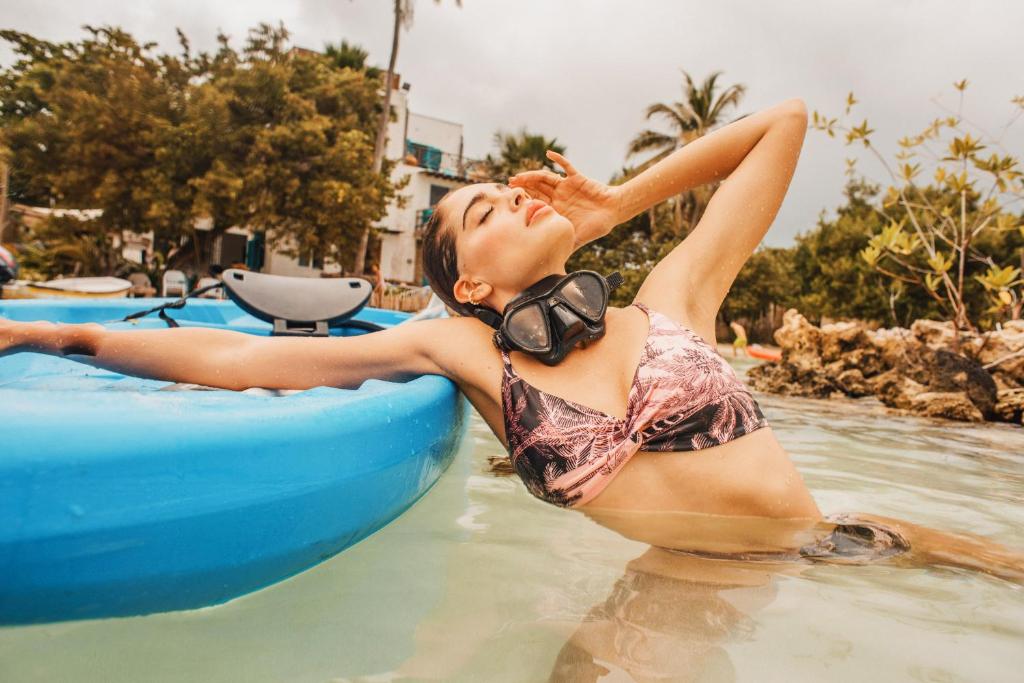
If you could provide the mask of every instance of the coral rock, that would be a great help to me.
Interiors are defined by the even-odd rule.
[[[912,409],[914,397],[927,391],[923,385],[902,374],[896,369],[892,369],[871,379],[868,383],[880,401],[888,406],[903,409]]]
[[[835,384],[840,387],[845,394],[852,397],[861,397],[871,395],[871,388],[861,371],[857,369],[848,369],[840,373],[834,380]]]
[[[933,417],[940,417],[964,421],[980,422],[985,419],[981,411],[962,392],[923,392],[915,396],[911,403],[911,408],[917,413]]]
[[[847,322],[839,322],[825,325],[820,328],[820,339],[821,357],[824,362],[830,362],[840,359],[846,353],[863,346],[868,342],[864,327],[861,323]]]
[[[1019,424],[1024,422],[1024,388],[1014,388],[999,391],[997,400],[994,411],[999,418],[1005,421]]]
[[[821,331],[812,325],[794,309],[790,309],[784,314],[782,326],[774,332],[774,338],[782,350],[782,363],[794,366],[801,373],[817,371],[821,368]]]
[[[890,368],[910,362],[918,355],[921,344],[910,331],[902,328],[893,328],[889,329],[881,329],[866,333],[869,342],[879,355],[883,365]]]
[[[996,403],[997,389],[995,382],[978,362],[964,356],[943,350],[934,350],[924,356],[925,363],[924,368],[927,375],[926,384],[930,391],[939,392],[963,392],[985,417],[994,417],[994,408]]]
[[[1006,358],[1024,349],[1024,321],[1016,320],[1006,322],[1001,330],[988,332],[984,336],[983,344],[975,357],[983,365],[1002,360],[999,364],[990,368],[990,372],[1000,377],[1005,385],[1012,387],[1024,387],[1024,354],[1011,358]]]

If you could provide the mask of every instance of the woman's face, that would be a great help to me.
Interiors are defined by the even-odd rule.
[[[460,277],[455,287],[456,300],[482,302],[501,312],[507,301],[545,276],[554,273],[564,273],[565,263],[574,250],[575,235],[572,223],[541,200],[533,199],[521,188],[514,189],[502,184],[475,184],[453,191],[442,201],[448,228],[455,236]]]

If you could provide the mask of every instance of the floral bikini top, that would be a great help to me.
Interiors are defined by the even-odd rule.
[[[649,318],[649,334],[628,395],[625,419],[619,419],[592,408],[549,394],[527,383],[513,370],[508,353],[502,350],[504,368],[501,391],[505,426],[511,463],[531,493],[546,502],[565,507],[580,507],[599,495],[636,451],[693,451],[719,445],[768,425],[753,396],[718,352],[694,332],[640,303],[635,303]]]

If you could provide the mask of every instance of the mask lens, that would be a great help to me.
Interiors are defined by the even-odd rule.
[[[506,333],[509,339],[525,351],[538,352],[546,351],[550,346],[550,338],[541,307],[537,304],[533,304],[515,311],[506,319],[505,324]]]
[[[599,319],[603,313],[605,303],[603,289],[599,280],[595,276],[584,274],[574,278],[562,286],[559,292],[571,306],[575,308],[579,313],[593,320]]]

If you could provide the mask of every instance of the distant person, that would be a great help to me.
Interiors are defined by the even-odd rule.
[[[381,270],[377,263],[373,263],[370,269],[371,277],[375,291],[382,291],[386,285],[385,280]]]
[[[728,323],[736,338],[732,341],[733,357],[737,357],[739,350],[745,351],[747,344],[747,339],[745,330],[743,326],[734,320],[733,322]]]

